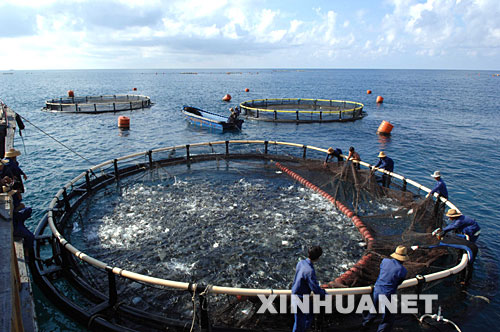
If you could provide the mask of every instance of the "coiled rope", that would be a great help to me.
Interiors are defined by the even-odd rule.
[[[458,325],[453,322],[452,321],[445,318],[441,315],[441,306],[439,306],[437,314],[425,314],[423,315],[418,319],[421,324],[423,323],[424,318],[428,317],[437,321],[437,322],[441,321],[452,325],[458,332],[462,332]]]

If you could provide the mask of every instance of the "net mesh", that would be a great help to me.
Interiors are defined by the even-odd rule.
[[[435,228],[443,226],[444,205],[431,199],[422,199],[420,195],[405,190],[394,183],[389,189],[380,185],[381,180],[371,170],[358,170],[354,163],[334,162],[326,164],[320,161],[281,162],[280,163],[345,204],[361,218],[375,240],[369,244],[364,254],[363,264],[357,264],[355,268],[351,268],[348,277],[335,279],[326,283],[329,287],[355,287],[373,285],[378,277],[380,264],[383,258],[388,258],[397,245],[405,245],[408,249],[413,245],[431,245],[439,242],[431,233]],[[276,328],[283,327],[287,319],[282,317],[279,323],[276,316],[255,314],[261,303],[255,299],[249,298],[242,302],[234,299],[213,313],[213,319],[219,324],[242,328]],[[409,251],[410,260],[404,263],[408,272],[407,279],[413,277],[443,270],[456,264],[458,257],[457,253],[441,247],[430,250]],[[322,316],[322,326],[350,324],[344,321],[340,323],[337,316]],[[292,318],[288,317],[288,324],[293,324]],[[432,287],[432,283],[425,286]]]
[[[257,168],[245,167],[246,163],[252,166],[251,159],[278,160],[284,166],[327,193],[353,211],[362,221],[375,240],[368,242],[363,256],[364,262],[349,269],[349,276],[332,280],[322,280],[323,284],[327,284],[331,287],[352,287],[373,285],[378,276],[380,261],[391,254],[397,245],[432,245],[439,241],[430,234],[434,229],[443,225],[444,205],[431,199],[424,199],[417,193],[406,190],[405,186],[393,182],[388,189],[380,185],[380,177],[368,169],[359,170],[354,163],[336,162],[323,163],[322,158],[323,154],[313,150],[307,152],[317,159],[305,159],[306,150],[304,146],[303,158],[297,157],[297,149],[289,147],[268,146],[249,149],[242,145],[231,146],[231,153],[238,157],[230,158],[227,149],[225,156],[220,146],[210,145],[200,147],[191,147],[191,151],[201,152],[199,160],[217,160],[217,168],[227,167],[227,162],[238,160],[238,170],[244,177],[245,171],[254,172]],[[140,310],[183,321],[189,320],[193,315],[199,321],[199,309],[202,305],[208,313],[212,325],[222,327],[232,328],[288,330],[293,323],[293,315],[256,314],[262,302],[256,297],[245,298],[227,295],[208,294],[201,303],[197,297],[191,311],[192,297],[188,292],[163,288],[156,292],[158,296],[152,303],[148,303],[148,298],[141,296],[149,286],[123,278],[117,284],[120,301]],[[436,248],[428,250],[409,251],[410,260],[404,264],[408,271],[407,278],[440,271],[455,265],[457,261],[456,251],[442,248]],[[75,273],[103,294],[107,293],[106,272],[75,262]],[[157,168],[152,168],[150,173],[171,178],[168,163],[163,164],[159,163]],[[162,153],[161,157],[172,159],[171,163],[184,164],[186,159],[182,158],[174,159],[180,152],[173,149]],[[260,169],[269,168],[278,178],[286,175],[277,173],[278,169],[275,162],[266,162],[259,164]],[[332,324],[342,325],[337,316],[325,317],[325,325]],[[133,165],[143,161],[144,157],[137,157],[138,160],[126,160],[125,166]],[[148,329],[141,325],[141,330],[157,330],[154,326]],[[103,172],[113,172],[113,167],[110,163],[109,169]],[[139,273],[148,274],[148,271],[140,269]],[[175,307],[182,307],[182,312],[176,311]],[[114,320],[118,322],[121,317],[114,316]],[[107,251],[106,255],[113,255],[112,251]],[[190,161],[196,162],[192,154]],[[425,286],[432,287],[433,283]]]

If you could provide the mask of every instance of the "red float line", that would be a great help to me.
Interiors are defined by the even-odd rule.
[[[361,235],[367,243],[367,249],[372,249],[375,240],[367,227],[359,217],[345,205],[326,192],[291,170],[277,162],[276,161],[276,166],[285,173],[302,184],[318,193],[327,199],[341,211],[345,215],[350,218]],[[348,284],[354,275],[356,273],[362,270],[370,261],[373,255],[371,254],[365,255],[348,270],[345,272],[334,281],[327,284],[328,287],[333,286],[334,283],[339,284]]]

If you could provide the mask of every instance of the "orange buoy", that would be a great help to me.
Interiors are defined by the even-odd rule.
[[[391,135],[390,134],[394,126],[390,123],[387,121],[383,120],[379,127],[377,131],[377,134],[387,135]]]
[[[130,127],[130,118],[125,116],[119,116],[118,119],[118,128],[125,129],[129,129]]]
[[[69,97],[73,98],[74,96],[74,91],[72,90],[68,90],[68,97]]]
[[[371,90],[367,90],[367,94],[371,94],[373,92]]]
[[[246,87],[245,92],[249,92],[249,88],[247,88]]]
[[[377,96],[376,103],[383,103],[384,98],[380,96]]]
[[[232,95],[227,94],[221,99],[224,101],[230,101],[232,97],[230,96]]]
[[[134,86],[133,91],[137,91],[137,88],[135,87]]]

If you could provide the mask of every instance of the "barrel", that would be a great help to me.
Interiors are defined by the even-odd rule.
[[[394,126],[390,123],[387,121],[383,120],[379,127],[378,126],[377,134],[387,135],[391,135],[390,134]]]
[[[130,118],[125,116],[119,116],[118,119],[118,128],[125,129],[129,129],[130,127]]]

